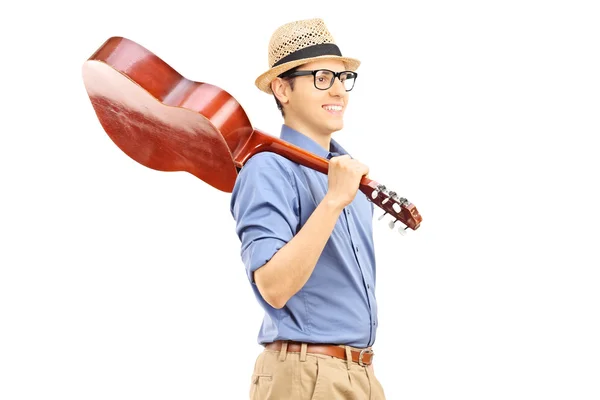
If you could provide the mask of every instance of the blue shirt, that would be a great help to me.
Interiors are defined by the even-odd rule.
[[[344,344],[356,347],[369,347],[375,342],[377,323],[377,306],[375,296],[376,267],[372,231],[373,205],[360,190],[351,204],[344,209],[308,281],[281,309],[272,308],[262,297],[253,279],[253,272],[263,265],[301,229],[326,194],[328,187],[327,175],[295,163],[273,152],[262,152],[251,157],[240,171],[233,188],[230,207],[231,213],[236,222],[236,232],[241,242],[241,255],[249,281],[257,299],[266,312],[258,336],[258,343],[262,344],[280,340],[288,340],[312,343]],[[329,152],[310,138],[283,124],[280,138],[323,158],[348,153],[332,138]]]

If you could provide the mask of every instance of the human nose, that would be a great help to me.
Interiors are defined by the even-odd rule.
[[[340,80],[339,76],[335,76],[334,79],[333,83],[330,89],[330,92],[332,95],[343,96],[347,94],[344,83]]]

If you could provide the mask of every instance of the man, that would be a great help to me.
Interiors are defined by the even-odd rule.
[[[269,49],[269,70],[256,79],[258,89],[274,96],[284,118],[281,134],[282,139],[330,161],[327,175],[299,165],[275,153],[263,152],[252,157],[241,170],[232,193],[231,210],[241,242],[241,254],[253,291],[266,313],[257,340],[266,347],[256,360],[250,388],[250,399],[385,399],[383,389],[373,373],[373,345],[377,326],[377,308],[375,296],[375,260],[372,237],[373,206],[358,188],[361,178],[368,174],[368,168],[350,156],[331,136],[343,128],[343,117],[357,74],[358,60],[343,56],[321,18],[283,24],[271,37]]]

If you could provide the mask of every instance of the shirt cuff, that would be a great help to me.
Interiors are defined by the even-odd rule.
[[[245,265],[249,281],[253,284],[255,284],[253,277],[253,273],[269,261],[277,251],[288,243],[278,238],[268,238],[266,239],[262,239],[252,242],[244,251],[242,255],[242,259]]]

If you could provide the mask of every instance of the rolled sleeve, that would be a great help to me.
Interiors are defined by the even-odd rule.
[[[241,242],[241,257],[246,269],[249,281],[254,284],[253,273],[271,259],[275,253],[291,240],[296,233],[299,224],[297,191],[290,171],[286,168],[283,160],[273,153],[260,153],[249,160],[243,168],[237,178],[232,192],[231,205],[231,212],[236,222],[236,232]]]

